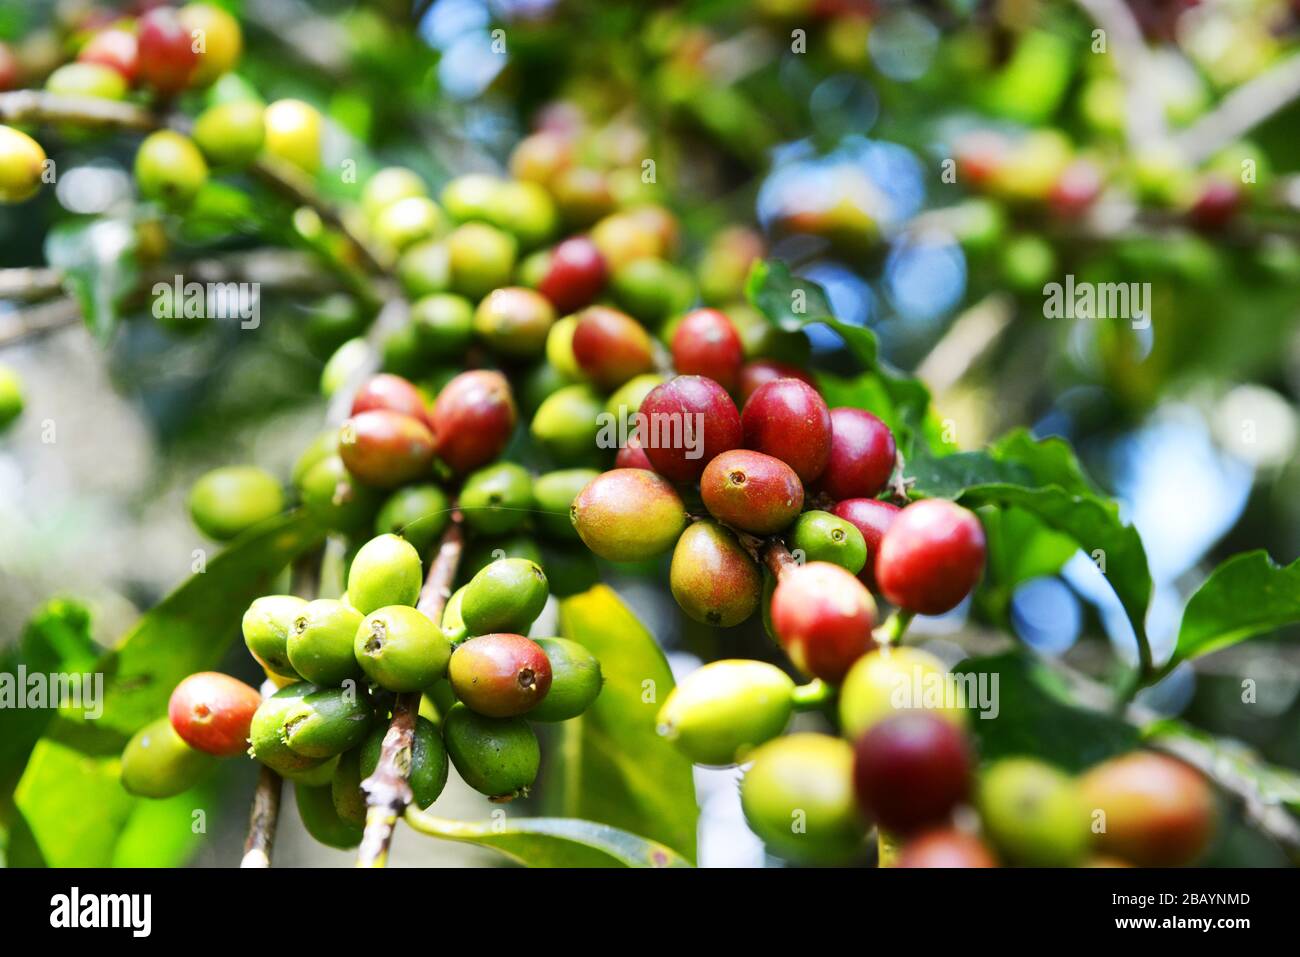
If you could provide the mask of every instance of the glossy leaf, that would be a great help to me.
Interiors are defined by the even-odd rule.
[[[1219,565],[1188,602],[1181,622],[1173,664],[1221,649],[1260,634],[1264,634],[1300,621],[1300,559],[1287,566],[1277,565],[1263,550],[1235,555]]]

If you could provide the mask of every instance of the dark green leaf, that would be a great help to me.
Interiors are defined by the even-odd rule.
[[[983,590],[997,616],[1003,618],[1011,596],[1017,587],[1035,578],[1057,574],[1063,566],[1078,550],[1078,545],[1069,537],[1049,528],[1033,514],[1019,508],[982,509],[981,518],[987,535],[988,557]]]
[[[45,257],[50,266],[62,271],[65,286],[80,306],[87,326],[101,341],[107,341],[118,323],[120,301],[135,285],[138,279],[138,265],[135,258],[135,232],[129,223],[118,219],[98,218],[58,224],[50,231],[45,240]]]
[[[1284,567],[1277,564],[1262,550],[1236,555],[1219,565],[1188,602],[1181,623],[1173,663],[1206,654],[1260,634],[1267,633],[1300,620],[1300,559]]]

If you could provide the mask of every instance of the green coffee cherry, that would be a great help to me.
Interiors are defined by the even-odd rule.
[[[219,541],[230,540],[249,528],[280,513],[284,507],[284,495],[279,481],[266,470],[252,466],[229,466],[210,471],[196,481],[190,492],[189,509],[194,523],[204,534]]]
[[[340,688],[325,688],[311,691],[287,706],[282,713],[282,737],[285,744],[296,753],[311,758],[327,759],[354,747],[364,739],[373,724],[373,712],[369,701],[354,683]]]
[[[353,607],[332,599],[318,599],[303,606],[295,618],[287,642],[287,653],[293,669],[306,680],[322,685],[338,685],[347,679],[360,677],[360,670],[353,652],[354,639],[364,616]]]
[[[432,703],[437,714],[440,723],[450,709],[456,705],[457,699],[448,679],[442,679],[437,682],[427,691],[425,700]]]
[[[478,715],[462,704],[457,704],[446,713],[443,724],[443,736],[449,756],[462,779],[474,789],[498,801],[506,801],[526,794],[536,777],[540,764],[540,750],[536,737],[528,723],[522,717],[494,718]]]
[[[686,528],[679,538],[674,549],[670,570],[670,588],[679,606],[695,621],[716,627],[730,627],[745,621],[757,609],[762,589],[762,575],[757,565],[730,530],[713,521],[699,521]]]
[[[543,543],[541,565],[546,573],[550,592],[559,599],[586,592],[601,581],[601,573],[593,553],[581,543],[571,544]]]
[[[250,728],[251,753],[256,760],[283,775],[288,776],[310,770],[323,764],[325,759],[301,754],[289,747],[286,738],[286,722],[291,712],[298,707],[307,696],[319,690],[317,686],[302,681],[281,689],[269,698],[265,699],[254,714]]]
[[[526,714],[529,721],[552,722],[565,721],[583,714],[597,698],[603,685],[603,677],[599,662],[586,647],[574,641],[560,638],[544,638],[535,640],[550,661],[552,678],[549,691],[542,701]]]
[[[311,176],[315,176],[320,167],[322,117],[319,111],[309,104],[295,99],[280,99],[268,105],[264,114],[265,136],[265,152],[276,159],[292,164]]]
[[[338,757],[330,784],[331,795],[335,811],[343,821],[359,826],[364,826],[367,814],[366,797],[361,788],[362,775],[360,768],[360,762],[362,746],[351,749]],[[377,729],[372,734],[379,733],[382,738],[387,729]]]
[[[371,347],[364,338],[359,337],[347,341],[338,347],[325,363],[320,380],[320,390],[322,395],[330,397],[354,379],[359,370],[365,367],[370,361]]]
[[[472,173],[457,177],[446,184],[440,196],[441,203],[451,217],[458,222],[489,219],[493,198],[503,184],[495,177],[480,173]]]
[[[402,199],[427,196],[428,192],[424,182],[418,174],[408,168],[395,166],[381,169],[369,178],[363,188],[361,196],[361,206],[367,217],[373,220],[387,207]]]
[[[121,73],[105,65],[94,63],[73,62],[62,65],[53,71],[46,80],[45,88],[48,92],[61,95],[113,100],[125,99],[128,87]]]
[[[323,359],[329,359],[341,345],[365,333],[374,319],[374,314],[362,306],[357,299],[344,293],[334,293],[319,298],[308,306],[304,335],[313,354]]]
[[[653,257],[642,257],[634,259],[616,270],[610,280],[610,290],[619,306],[638,320],[651,325],[688,308],[695,299],[695,285],[689,273],[674,265]]]
[[[151,134],[142,142],[136,155],[134,173],[142,195],[170,206],[181,207],[189,204],[208,179],[208,167],[199,149],[188,137],[170,130],[162,130]]]
[[[275,595],[258,598],[249,607],[242,618],[242,633],[248,649],[255,659],[269,671],[284,677],[301,678],[289,660],[287,645],[295,620],[308,603],[304,599],[289,595]]]
[[[348,596],[352,606],[365,615],[384,607],[395,605],[415,606],[423,583],[423,576],[420,555],[409,542],[393,534],[385,534],[377,537],[364,544],[353,560],[348,573]]]
[[[468,629],[464,622],[462,611],[462,603],[467,586],[463,586],[452,593],[444,608],[441,623],[442,632],[453,646],[462,642],[470,637]]]
[[[496,288],[482,300],[474,314],[473,325],[475,334],[495,354],[514,360],[526,360],[540,358],[546,347],[550,330],[555,320],[554,308],[544,296],[530,289],[514,286]]]
[[[410,196],[396,201],[384,208],[374,219],[373,232],[376,239],[385,246],[400,253],[415,244],[436,236],[444,229],[445,221],[442,211],[435,202],[424,196]]]
[[[961,728],[965,728],[966,714],[962,701],[947,701],[948,670],[938,658],[920,649],[905,647],[889,647],[872,651],[858,659],[850,669],[840,687],[839,714],[844,737],[854,740],[884,719],[909,710],[930,710]]]
[[[537,528],[549,537],[564,541],[578,541],[579,539],[570,519],[570,511],[573,501],[586,485],[600,474],[597,470],[580,468],[555,471],[540,476],[532,483],[537,509]]]
[[[642,402],[653,389],[667,380],[665,376],[655,373],[647,373],[634,377],[615,391],[608,400],[605,407],[607,413],[625,423],[630,422],[639,410]]]
[[[195,142],[209,160],[216,166],[242,167],[253,161],[261,149],[265,138],[264,111],[262,104],[248,100],[238,100],[223,103],[210,107],[196,118],[192,133]]]
[[[283,774],[286,780],[309,787],[329,787],[336,772],[340,756],[336,755],[307,770],[297,771],[291,771]]]
[[[500,538],[480,539],[471,542],[464,552],[458,572],[459,583],[466,584],[481,570],[496,561],[507,558],[523,559],[543,566],[543,557],[541,549],[532,536],[525,534],[519,534]]]
[[[515,181],[507,181],[499,185],[488,198],[486,213],[488,219],[492,224],[514,236],[522,248],[531,249],[546,241],[555,231],[558,225],[558,214],[550,195],[545,188],[535,183]]]
[[[524,373],[516,394],[524,414],[530,419],[546,399],[560,389],[573,383],[570,379],[548,362],[543,362],[535,365]]]
[[[0,432],[4,431],[18,418],[24,407],[24,401],[22,383],[16,372],[6,366],[0,366]]]
[[[439,240],[426,240],[415,244],[406,249],[399,258],[396,267],[397,276],[408,297],[415,300],[434,294],[445,293],[451,286],[450,253],[446,243]]]
[[[167,717],[163,717],[145,726],[132,737],[124,749],[121,760],[121,781],[124,788],[133,795],[152,798],[165,798],[184,792],[194,785],[216,765],[216,758],[191,747],[178,736]]]
[[[601,428],[601,415],[604,410],[604,402],[599,392],[588,384],[575,384],[558,389],[542,402],[532,420],[531,431],[534,438],[557,460],[566,464],[579,464],[592,459],[597,449],[597,441]]]
[[[422,613],[410,606],[394,605],[377,610],[365,618],[355,637],[354,652],[363,670],[371,681],[388,690],[396,692],[411,692],[426,689],[445,674],[451,651],[450,643],[439,628]]]
[[[562,378],[568,382],[576,382],[586,378],[574,355],[572,343],[578,320],[576,314],[559,318],[549,329],[544,349],[546,362],[561,374]]]
[[[471,222],[456,228],[446,240],[449,254],[452,290],[473,300],[481,299],[493,290],[506,285],[513,273],[516,251],[516,242],[510,235],[485,224]]]
[[[32,196],[39,190],[47,158],[44,150],[38,142],[24,132],[8,126],[0,125],[0,202],[9,203],[20,202]]]
[[[333,531],[354,533],[370,526],[379,504],[381,491],[357,483],[337,454],[329,454],[307,470],[299,486],[304,505],[313,518],[322,526]]]
[[[799,516],[787,538],[788,545],[802,562],[826,561],[838,565],[855,574],[861,571],[866,561],[867,550],[864,537],[854,525],[826,511],[815,510],[806,512]]]
[[[336,811],[330,787],[311,787],[296,782],[294,789],[297,808],[301,820],[308,833],[319,842],[333,848],[350,849],[360,844],[364,830],[362,825],[343,820]]]
[[[996,762],[983,773],[978,789],[977,801],[986,834],[1008,861],[1024,866],[1069,867],[1079,865],[1088,854],[1091,837],[1091,808],[1070,777],[1047,764],[1030,758],[1012,758]]]
[[[756,661],[735,659],[715,662],[704,666],[691,673],[672,691],[659,712],[658,732],[670,740],[695,763],[710,765],[730,765],[744,760],[750,751],[781,734],[792,716],[794,681],[775,666]]]
[[[466,479],[461,491],[459,502],[466,526],[476,532],[489,535],[501,534],[514,530],[527,521],[534,507],[533,482],[531,475],[523,466],[509,462],[500,462],[472,472]]]
[[[844,864],[861,855],[866,828],[853,792],[853,748],[845,741],[825,735],[800,733],[781,737],[760,747],[751,755],[752,764],[741,784],[742,809],[750,826],[775,854],[791,861],[809,864]]]
[[[436,293],[424,296],[414,302],[411,308],[411,316],[415,337],[422,354],[432,362],[459,359],[469,347],[473,339],[474,311],[470,302],[463,297],[447,293]]]
[[[428,554],[433,544],[442,534],[450,520],[450,503],[442,489],[430,483],[402,487],[386,501],[376,517],[375,530],[378,534],[392,533],[402,537],[420,554]]]
[[[528,560],[507,558],[490,564],[477,573],[466,587],[462,603],[462,615],[471,635],[494,633],[527,634],[528,629],[544,608],[549,592],[546,576],[539,565]]]
[[[414,733],[408,780],[417,806],[423,809],[431,805],[442,792],[448,777],[448,756],[439,729],[425,717],[417,717]],[[378,765],[386,729],[380,728],[371,733],[359,749],[360,762],[359,767],[361,781],[374,773]]]

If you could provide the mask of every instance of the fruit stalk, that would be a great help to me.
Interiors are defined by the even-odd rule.
[[[282,789],[282,780],[279,774],[264,764],[260,770],[259,782],[251,806],[249,830],[244,846],[244,852],[240,868],[269,868],[278,818]]]
[[[771,540],[762,548],[761,557],[765,566],[778,581],[787,570],[794,567],[798,564],[785,544],[779,540]]]

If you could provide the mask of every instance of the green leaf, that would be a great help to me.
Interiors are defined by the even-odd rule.
[[[404,818],[413,829],[431,836],[493,848],[521,864],[532,867],[690,867],[689,861],[662,844],[610,826],[584,820],[561,818],[524,818],[504,824],[493,822],[476,823],[447,820],[409,807]]]
[[[1006,608],[1016,588],[1033,579],[1057,574],[1067,561],[1076,553],[1078,546],[1071,538],[1049,528],[1033,514],[1018,508],[984,509],[980,516],[987,535],[988,555],[983,593],[997,617],[1005,620]]]
[[[1219,565],[1193,595],[1183,613],[1175,654],[1169,666],[1232,645],[1249,638],[1300,621],[1300,559],[1284,567],[1273,562],[1266,552],[1261,550],[1236,555]]]
[[[982,683],[983,693],[994,706],[982,709],[971,704],[969,725],[976,740],[981,759],[990,760],[1016,756],[1037,757],[1071,772],[1078,772],[1102,760],[1134,749],[1140,740],[1137,729],[1112,716],[1073,705],[1062,681],[1023,652],[1013,651],[998,655],[968,659],[955,666],[953,674],[971,676],[970,681]]]
[[[135,256],[135,232],[129,223],[119,219],[93,218],[59,224],[51,229],[45,239],[45,257],[51,267],[62,271],[65,286],[80,306],[88,329],[102,341],[107,341],[117,324],[121,300],[137,284],[139,271]]]
[[[161,800],[138,799],[120,832],[113,851],[112,867],[177,867],[183,865],[196,851],[203,840],[208,826],[218,813],[219,790],[210,779],[181,794]]]
[[[642,834],[674,848],[689,860],[694,860],[698,810],[691,763],[656,731],[657,710],[675,685],[666,660],[655,640],[610,587],[599,585],[585,593],[560,601],[560,632],[565,637],[583,644],[599,659],[606,683],[597,699],[577,722],[577,730],[564,729],[571,745],[567,748],[565,773],[574,784],[568,791],[568,814]]]

